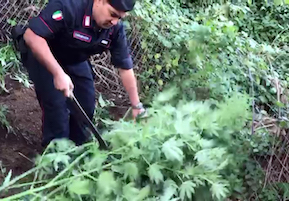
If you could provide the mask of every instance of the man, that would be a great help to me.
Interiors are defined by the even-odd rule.
[[[23,61],[24,65],[28,71],[30,79],[34,82],[36,95],[43,112],[43,124],[42,128],[43,134],[43,146],[47,146],[50,141],[57,138],[69,138],[78,145],[87,141],[87,138],[83,132],[75,116],[75,112],[68,99],[73,92],[90,119],[92,119],[95,107],[95,95],[92,69],[88,60],[91,55],[109,50],[112,56],[112,64],[119,69],[120,76],[123,84],[129,96],[133,111],[134,118],[144,110],[139,99],[135,76],[134,76],[132,59],[130,55],[124,28],[120,20],[125,16],[127,12],[132,10],[134,6],[134,0],[51,0],[43,10],[37,17],[31,19],[23,37],[28,50]]]

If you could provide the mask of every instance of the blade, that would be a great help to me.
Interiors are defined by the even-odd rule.
[[[86,123],[86,124],[91,131],[92,132],[94,133],[100,145],[100,148],[103,149],[108,149],[108,145],[107,144],[101,136],[101,135],[95,126],[91,121],[83,109],[74,95],[71,95],[71,99],[75,109],[83,122]]]

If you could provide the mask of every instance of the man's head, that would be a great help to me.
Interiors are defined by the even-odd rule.
[[[114,25],[116,25],[121,18],[125,17],[126,13],[127,12],[133,9],[135,2],[135,0],[94,0],[93,9],[93,17],[99,27],[106,29],[110,28]]]

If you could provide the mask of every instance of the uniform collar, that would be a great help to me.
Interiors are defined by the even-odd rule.
[[[87,0],[87,5],[85,9],[85,13],[84,13],[82,25],[85,28],[92,28],[97,30],[101,30],[97,25],[94,19],[93,20],[92,12],[93,4],[94,0]]]

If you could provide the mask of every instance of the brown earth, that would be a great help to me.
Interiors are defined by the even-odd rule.
[[[11,92],[8,94],[2,94],[0,97],[0,104],[8,107],[7,119],[13,129],[13,133],[8,133],[6,128],[0,127],[0,159],[1,163],[0,180],[0,185],[6,175],[11,169],[13,177],[20,174],[29,169],[33,166],[33,160],[37,153],[41,153],[41,131],[40,133],[41,125],[41,112],[39,109],[38,103],[34,93],[33,89],[26,88],[17,82],[6,77],[6,88]]]

